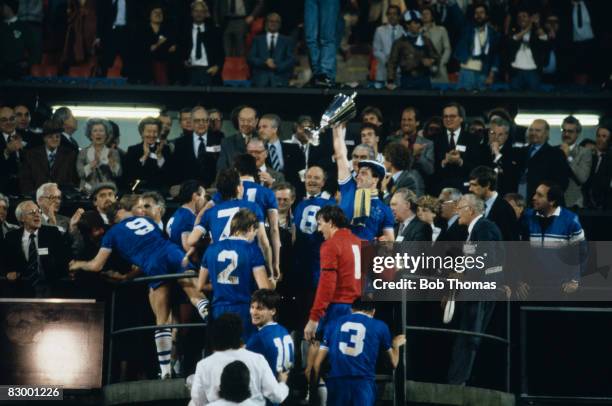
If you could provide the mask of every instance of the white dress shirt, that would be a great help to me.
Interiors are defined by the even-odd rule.
[[[190,61],[192,66],[198,66],[205,67],[209,66],[209,64],[206,49],[203,43],[200,45],[202,50],[202,55],[200,59],[196,59],[196,47],[198,43],[197,39],[198,33],[198,29],[199,27],[202,33],[206,32],[205,31],[205,24],[203,23],[201,24],[192,24],[192,47],[190,57]]]
[[[488,218],[489,214],[494,203],[498,196],[498,194],[495,190],[487,200],[484,201],[485,205],[485,209],[484,216],[486,218]]]
[[[594,38],[594,35],[591,24],[591,20],[589,12],[583,0],[578,2],[579,3],[573,5],[572,15],[573,41],[578,42],[590,40]],[[578,10],[579,6],[581,8],[582,20],[582,27],[578,27]]]
[[[266,40],[268,49],[270,49],[272,42],[273,37],[274,39],[275,50],[278,45],[278,37],[279,37],[278,33],[269,33],[269,31],[266,35]]]
[[[126,0],[115,0],[114,3],[116,2],[117,6],[117,12],[113,26],[113,28],[126,25]]]
[[[467,241],[469,241],[473,229],[476,223],[477,222],[484,216],[481,214],[474,218],[470,223],[468,227],[468,236],[466,240]]]
[[[289,390],[286,384],[278,382],[265,358],[260,354],[242,348],[215,352],[211,355],[198,362],[192,385],[190,405],[198,406],[207,404],[219,399],[219,392],[221,375],[226,365],[237,360],[242,361],[248,367],[250,374],[250,382],[251,400],[254,404],[264,406],[267,399],[274,403],[280,403],[288,396]]]

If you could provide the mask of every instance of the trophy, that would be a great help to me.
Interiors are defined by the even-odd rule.
[[[354,100],[358,93],[354,92],[350,97],[341,93],[336,95],[331,103],[323,114],[318,128],[314,129],[307,128],[306,130],[308,134],[310,143],[314,146],[319,146],[320,134],[332,126],[348,121],[356,116],[356,106]]]

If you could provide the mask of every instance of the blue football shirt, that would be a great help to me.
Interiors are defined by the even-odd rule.
[[[180,206],[168,222],[166,227],[166,231],[170,241],[182,247],[182,235],[185,233],[190,233],[193,229],[196,217],[196,214],[189,209]]]
[[[387,352],[391,347],[391,338],[389,329],[386,324],[363,313],[356,312],[338,319],[326,329],[321,347],[327,349],[331,369],[328,375],[329,378],[341,378],[354,377],[375,379],[376,363],[380,349]]]
[[[208,247],[202,261],[202,267],[208,269],[209,277],[213,287],[213,306],[227,306],[243,304],[249,304],[252,294],[256,288],[256,284],[253,274],[253,268],[265,266],[265,261],[261,250],[256,243],[233,236],[217,242]]]
[[[290,370],[294,364],[294,354],[295,356],[294,342],[286,329],[282,326],[275,322],[271,322],[259,329],[249,340],[247,344],[247,349],[254,352],[261,354],[265,357],[270,366],[271,370],[276,373]]]
[[[242,180],[244,191],[242,200],[250,201],[257,204],[261,209],[265,215],[269,209],[278,209],[278,206],[274,192],[270,189],[252,181],[246,180]],[[213,201],[217,204],[222,202],[221,196],[219,192],[216,192],[213,196]]]
[[[353,218],[355,200],[355,196],[357,189],[356,181],[351,176],[343,181],[339,181],[339,188],[341,195],[340,206],[351,223],[351,229],[355,235],[364,240],[371,241],[383,234],[383,230],[388,229],[393,229],[394,223],[394,218],[391,209],[376,197],[371,197],[370,216],[359,218]]]
[[[165,239],[162,232],[156,223],[147,217],[139,216],[133,216],[125,219],[111,227],[105,234],[102,240],[101,248],[118,251],[122,257],[131,263],[140,267],[146,272],[146,269],[156,264],[161,256],[166,254],[167,247],[173,243]]]
[[[222,202],[205,211],[205,212],[196,228],[202,229],[203,233],[210,232],[212,241],[215,242],[223,240],[230,236],[230,227],[233,216],[242,208],[247,208],[256,214],[257,219],[260,223],[264,222],[263,212],[256,203],[242,200],[233,199]]]

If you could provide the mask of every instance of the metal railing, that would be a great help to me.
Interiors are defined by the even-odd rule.
[[[407,325],[406,303],[408,303],[405,292],[402,295],[401,307],[402,331],[406,332],[410,331],[428,334],[441,334],[464,335],[478,337],[503,344],[505,347],[506,363],[505,374],[505,384],[506,392],[511,393],[510,383],[511,371],[511,302],[506,299],[506,337],[503,337],[490,334],[458,329],[422,326],[411,325]],[[402,367],[401,375],[403,375],[401,379],[396,379],[397,384],[401,386],[396,391],[396,404],[406,404],[406,379],[407,371],[406,350],[401,358]]]
[[[112,290],[111,298],[110,321],[109,350],[107,364],[107,374],[106,385],[110,384],[112,380],[113,342],[116,336],[141,331],[154,330],[162,327],[158,325],[147,325],[124,328],[115,330],[115,312],[117,289],[136,284],[158,281],[176,280],[186,278],[193,278],[198,276],[197,273],[186,272],[184,273],[137,277],[133,279],[122,281],[116,284]],[[163,325],[164,328],[202,328],[207,326],[207,323],[202,322],[200,323],[176,323]]]

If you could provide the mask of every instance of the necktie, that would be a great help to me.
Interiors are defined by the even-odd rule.
[[[577,22],[578,28],[582,28],[583,24],[582,5],[581,1],[576,4],[577,10]]]
[[[280,161],[276,147],[273,143],[269,145],[270,158],[272,165],[272,166],[275,171],[279,171],[280,169]]]
[[[36,244],[36,236],[33,232],[29,237],[28,253],[27,270],[28,275],[33,276],[38,273],[38,262],[39,264],[38,252]]]
[[[56,156],[56,152],[50,152],[48,157],[49,165],[50,170],[53,166],[55,161]]]
[[[529,148],[529,158],[531,158],[535,155],[536,151],[535,145],[531,145]]]
[[[450,140],[449,145],[452,151],[453,150],[456,148],[455,135],[455,134],[452,130],[450,133]]]
[[[387,186],[387,190],[390,194],[393,189],[394,184],[394,180],[395,179],[391,178],[388,183]]]
[[[199,140],[199,144],[197,152],[197,159],[200,160],[204,158],[206,150],[205,141],[202,135],[197,136]]]
[[[392,45],[395,40],[396,36],[396,28],[398,27],[394,26],[392,27],[391,42]]]
[[[597,162],[595,168],[594,173],[598,173],[599,171],[603,156],[603,154],[599,153],[597,155]]]
[[[274,55],[275,47],[276,38],[275,40],[275,34],[273,34],[271,35],[269,51],[269,55],[272,56]]]
[[[405,223],[402,222],[399,226],[397,236],[401,236],[405,228]]]
[[[195,55],[197,60],[201,59],[202,57],[202,31],[199,25],[197,28],[196,45],[195,43],[196,48],[196,52]]]

